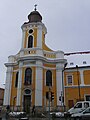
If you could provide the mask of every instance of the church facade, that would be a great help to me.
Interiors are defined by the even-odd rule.
[[[10,105],[11,108],[15,109],[19,108],[18,109],[26,111],[31,107],[34,105],[37,107],[40,107],[45,109],[48,107],[49,103],[49,99],[53,93],[54,98],[53,99],[52,101],[50,98],[50,106],[55,108],[62,105],[62,100],[59,99],[61,95],[62,97],[63,91],[63,89],[62,72],[67,61],[68,60],[64,59],[64,52],[62,51],[54,51],[49,48],[45,43],[45,36],[47,32],[47,28],[45,26],[42,22],[42,17],[39,12],[36,9],[33,11],[28,15],[28,19],[29,21],[24,23],[21,28],[22,28],[22,43],[21,48],[18,54],[9,56],[8,58],[8,62],[4,64],[7,68],[6,77],[5,91],[4,98],[4,106]]]

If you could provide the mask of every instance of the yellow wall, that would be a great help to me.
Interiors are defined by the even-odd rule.
[[[35,103],[35,85],[36,79],[35,81],[36,75],[36,71],[35,73],[36,69],[35,67],[29,67],[31,68],[33,72],[32,75],[33,75],[32,78],[32,84],[30,85],[26,85],[28,86],[24,85],[24,79],[25,75],[24,77],[26,68],[25,66],[22,71],[22,91],[21,95],[22,93],[21,100],[23,99],[24,98],[22,98],[24,94],[24,89],[26,88],[30,88],[32,91],[32,105],[36,104]],[[21,101],[21,105],[22,105],[22,101]]]
[[[52,102],[53,103],[52,106],[56,106],[57,104],[56,91],[56,70],[51,70],[53,75],[52,79],[53,83],[52,82],[52,87],[50,87],[50,90],[52,92],[54,92],[54,103]],[[42,100],[43,106],[45,101],[44,100],[45,100],[44,97],[46,98],[46,93],[47,92],[49,92],[49,87],[47,86],[46,85],[46,79],[45,78],[47,69],[43,69],[43,101]],[[51,64],[44,64],[44,67],[51,67],[52,68],[56,66],[52,64]],[[48,104],[48,100],[46,99],[46,104],[47,106]]]
[[[64,83],[66,87],[67,83],[67,77],[68,75],[72,75],[73,77],[73,84],[76,85],[78,84],[78,80],[81,80],[80,79],[80,73],[78,72],[77,74],[77,71],[74,71],[70,72],[65,72],[64,75]],[[79,82],[80,82],[81,81],[79,81]]]
[[[16,97],[17,95],[17,88],[15,88],[15,84],[16,76],[16,72],[13,72],[12,82],[11,91],[11,97],[10,104],[13,105],[15,95]]]
[[[85,70],[84,73],[84,81],[85,79],[84,84],[86,85],[90,84],[90,70]]]
[[[65,90],[65,104],[68,109],[69,109],[68,102],[69,100],[73,100],[74,101],[74,105],[79,99],[79,92],[78,83],[78,79],[80,81],[81,80],[79,71],[77,74],[77,71],[67,72],[69,71],[65,72],[64,73],[64,83],[66,87]],[[90,94],[90,87],[84,86],[82,87],[80,87],[80,94],[81,100],[85,100],[85,97],[84,99],[85,95],[86,94]],[[84,70],[82,76],[83,74],[84,78],[83,76],[85,85],[90,85],[90,79],[89,81],[90,75],[90,70]],[[67,78],[66,80],[67,76],[68,75],[73,75],[73,84],[69,85],[67,85]]]
[[[34,38],[34,47],[37,47],[37,28],[34,28],[33,31],[33,33],[31,34]],[[27,48],[28,39],[29,35],[29,30],[26,30],[25,34],[24,47],[25,48]]]

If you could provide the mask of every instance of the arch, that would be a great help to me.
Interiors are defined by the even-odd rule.
[[[30,68],[26,68],[25,73],[25,80],[24,84],[30,84],[31,86],[32,80],[32,69]]]
[[[46,86],[52,86],[52,72],[49,70],[47,70],[46,75]]]
[[[17,89],[18,85],[18,78],[19,72],[17,72],[16,75],[15,86]]]
[[[28,48],[32,48],[33,46],[33,36],[31,34],[28,38]]]

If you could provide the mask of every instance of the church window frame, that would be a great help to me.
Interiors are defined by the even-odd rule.
[[[24,84],[27,85],[31,85],[32,83],[32,69],[29,67],[25,69],[25,73]]]
[[[34,36],[33,35],[30,35],[28,36],[28,40],[27,40],[27,48],[33,48],[34,47]],[[30,37],[32,37],[31,39]],[[30,38],[30,39],[29,38]]]
[[[31,35],[34,31],[33,29],[29,29],[28,33]]]
[[[15,88],[19,87],[18,86],[18,83],[19,71],[17,71],[16,74],[15,84]]]
[[[32,94],[32,90],[28,88],[27,88],[25,89],[24,90],[24,95],[31,95]]]
[[[46,75],[46,86],[52,86],[53,84],[53,75],[51,70],[47,70],[46,73],[45,77]]]

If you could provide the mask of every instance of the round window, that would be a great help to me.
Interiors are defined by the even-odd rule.
[[[30,34],[34,32],[33,31],[31,28],[29,31]]]
[[[25,90],[25,94],[30,94],[31,92],[31,90],[27,89]]]

